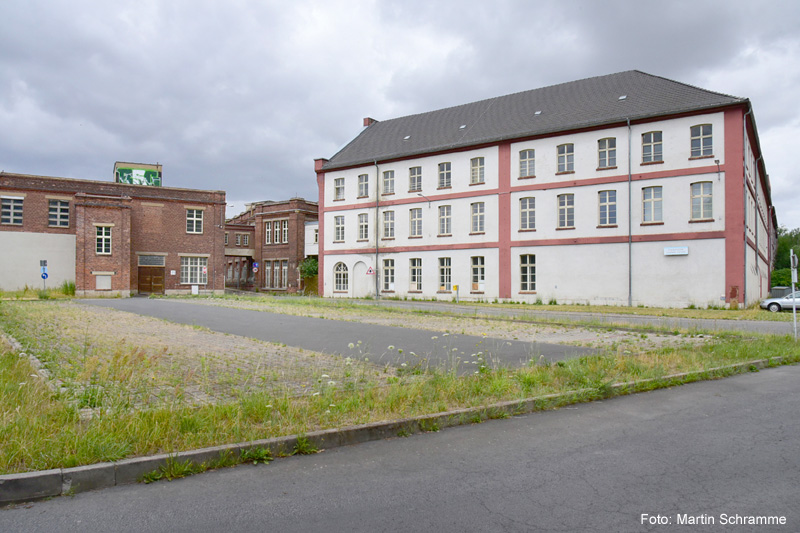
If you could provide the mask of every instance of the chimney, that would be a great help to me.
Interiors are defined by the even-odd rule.
[[[363,126],[366,127],[370,126],[378,121],[370,117],[365,117],[363,120]]]

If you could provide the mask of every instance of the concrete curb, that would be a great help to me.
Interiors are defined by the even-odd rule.
[[[228,454],[238,455],[243,451],[260,448],[267,449],[275,456],[291,454],[300,436],[294,435],[179,452],[175,454],[163,454],[70,468],[0,475],[0,506],[54,497],[138,482],[143,475],[158,470],[170,461],[191,462],[196,465],[212,462]],[[529,413],[540,410],[605,397],[598,389],[590,388],[554,394],[408,418],[312,432],[303,436],[315,447],[320,450],[438,430],[444,428],[474,423],[488,419],[500,418]],[[620,394],[629,394],[644,390],[652,390],[651,384],[667,384],[694,377],[701,379],[720,374],[729,374],[781,365],[784,361],[781,356],[698,371],[674,374],[666,377],[613,384],[609,388]]]

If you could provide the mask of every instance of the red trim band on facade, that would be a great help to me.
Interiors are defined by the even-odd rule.
[[[745,266],[744,244],[745,240],[744,163],[744,112],[740,106],[726,111],[724,117],[725,203],[725,288],[726,302],[730,303],[733,296],[741,303],[745,301]]]
[[[498,222],[499,256],[498,260],[499,298],[511,298],[511,292],[511,222],[511,147],[510,142],[498,145]]]

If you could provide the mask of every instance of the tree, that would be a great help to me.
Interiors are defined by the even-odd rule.
[[[790,249],[794,250],[796,255],[800,255],[800,228],[789,230],[782,225],[777,231],[778,237],[775,262],[774,269],[777,270],[790,268],[790,264],[789,253]]]
[[[309,256],[302,261],[299,266],[301,277],[304,279],[312,278],[318,274],[318,262],[317,258],[313,256]]]

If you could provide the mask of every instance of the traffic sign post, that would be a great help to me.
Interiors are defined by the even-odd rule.
[[[797,316],[795,286],[797,282],[797,277],[798,257],[791,248],[790,251],[790,262],[791,270],[792,292],[793,323],[794,338],[797,342]]]
[[[40,260],[40,265],[41,277],[43,280],[43,288],[46,292],[46,279],[48,278],[47,267],[47,260]]]

